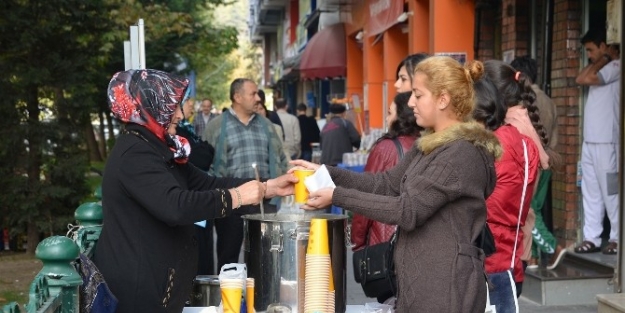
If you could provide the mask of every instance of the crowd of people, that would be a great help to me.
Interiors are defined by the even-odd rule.
[[[556,268],[566,253],[542,220],[552,171],[559,166],[555,103],[536,85],[537,63],[529,57],[518,57],[510,64],[496,60],[459,62],[451,57],[422,54],[409,55],[397,66],[395,87],[397,93],[387,112],[388,131],[373,145],[363,174],[337,167],[344,153],[359,148],[361,136],[355,126],[344,117],[345,105],[330,104],[325,126],[320,130],[307,104],[298,104],[293,113],[284,99],[274,99],[275,112],[267,110],[264,93],[252,79],[235,79],[230,86],[230,107],[216,115],[211,99],[203,99],[198,113],[188,98],[188,80],[157,70],[131,70],[115,74],[109,84],[108,98],[112,113],[126,125],[107,161],[102,189],[105,225],[93,259],[119,301],[118,312],[180,312],[190,292],[192,278],[198,274],[212,274],[224,264],[238,262],[243,236],[242,214],[258,213],[261,201],[267,213],[279,211],[279,197],[293,194],[294,168],[318,169],[321,165],[311,162],[313,142],[321,143],[321,163],[326,165],[336,187],[312,191],[302,209],[319,210],[335,205],[354,213],[350,237],[355,251],[397,237],[393,258],[397,280],[396,292],[378,296],[378,302],[393,301],[397,312],[484,312],[488,297],[498,312],[516,311],[526,268],[537,267],[541,253],[548,255],[547,270]],[[618,248],[616,150],[618,139],[618,100],[620,68],[618,47],[607,45],[602,35],[589,32],[581,39],[592,62],[580,72],[577,82],[590,88],[584,123],[584,142],[582,150],[584,218],[584,241],[573,250],[578,253],[598,252],[605,206],[612,226],[608,243],[602,253],[615,254]],[[495,241],[496,252],[487,256],[475,242],[488,226]],[[213,226],[217,235],[216,260],[212,258]],[[254,162],[262,179],[256,180]]]

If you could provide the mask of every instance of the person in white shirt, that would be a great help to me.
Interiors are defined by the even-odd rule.
[[[574,251],[578,253],[590,253],[599,251],[601,244],[602,223],[606,212],[610,221],[611,228],[608,245],[601,251],[605,254],[616,254],[618,247],[619,215],[618,192],[618,172],[619,119],[620,71],[619,50],[618,46],[607,45],[605,30],[587,32],[581,40],[589,58],[590,62],[579,74],[576,79],[577,84],[589,87],[588,97],[585,105],[583,119],[583,140],[581,161],[582,173],[582,194],[584,214],[583,236],[584,240]]]
[[[301,133],[300,128],[299,121],[297,117],[287,112],[287,105],[284,99],[277,99],[274,104],[277,114],[282,124],[284,132],[284,148],[285,154],[294,160],[300,158],[301,148]]]

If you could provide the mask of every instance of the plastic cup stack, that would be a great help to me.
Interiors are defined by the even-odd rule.
[[[330,263],[330,268],[329,275],[330,273],[329,282],[328,305],[328,311],[326,312],[333,313],[335,312],[335,288],[332,267]]]
[[[220,279],[220,285],[222,298],[223,312],[226,313],[240,313],[241,309],[241,302],[243,291],[243,279]]]
[[[329,296],[331,271],[328,239],[327,230],[327,220],[323,219],[312,219],[309,234],[309,238],[306,257],[304,311],[304,313],[310,313],[327,312],[328,308],[328,300]]]
[[[246,281],[246,295],[247,313],[253,313],[255,312],[254,303],[254,292],[255,282],[254,278],[247,278]]]

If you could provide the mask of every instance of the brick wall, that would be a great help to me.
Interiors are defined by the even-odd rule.
[[[581,89],[574,82],[580,67],[581,5],[579,0],[554,0],[554,21],[552,38],[551,79],[552,97],[558,108],[558,151],[562,156],[564,165],[555,171],[553,179],[553,222],[555,235],[567,245],[577,241],[577,234],[580,229],[579,215],[580,189],[576,186],[577,174],[577,163],[580,153],[580,117],[579,106]],[[485,8],[482,12],[478,59],[484,61],[490,59],[502,59],[502,52],[513,50],[516,57],[530,54],[530,0],[502,0],[500,6]],[[535,14],[537,18],[537,59],[539,66],[539,74],[543,72],[542,63],[543,38],[545,29],[544,20],[544,5],[539,5]],[[543,79],[539,76],[539,83]]]
[[[478,43],[478,52],[476,59],[483,61],[499,58],[500,47],[495,46],[499,41],[501,29],[501,15],[499,6],[488,6],[481,9],[480,25]]]
[[[580,195],[580,189],[576,187],[577,161],[580,155],[580,127],[581,123],[579,106],[581,89],[575,84],[575,78],[579,71],[580,62],[581,12],[581,1],[573,0],[554,0],[554,18],[551,79],[552,87],[552,98],[558,107],[558,151],[564,159],[564,165],[560,170],[555,172],[553,183],[553,210],[554,232],[559,239],[564,239],[569,244],[577,241],[577,233],[581,226],[578,212]]]
[[[514,56],[523,56],[529,54],[530,27],[529,8],[529,1],[525,0],[504,0],[501,7],[502,19],[502,52],[510,51],[514,51]]]

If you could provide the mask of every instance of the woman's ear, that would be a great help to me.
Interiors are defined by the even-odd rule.
[[[437,105],[438,109],[443,110],[447,108],[450,102],[450,98],[448,94],[446,93],[441,93],[441,95],[439,97]]]

